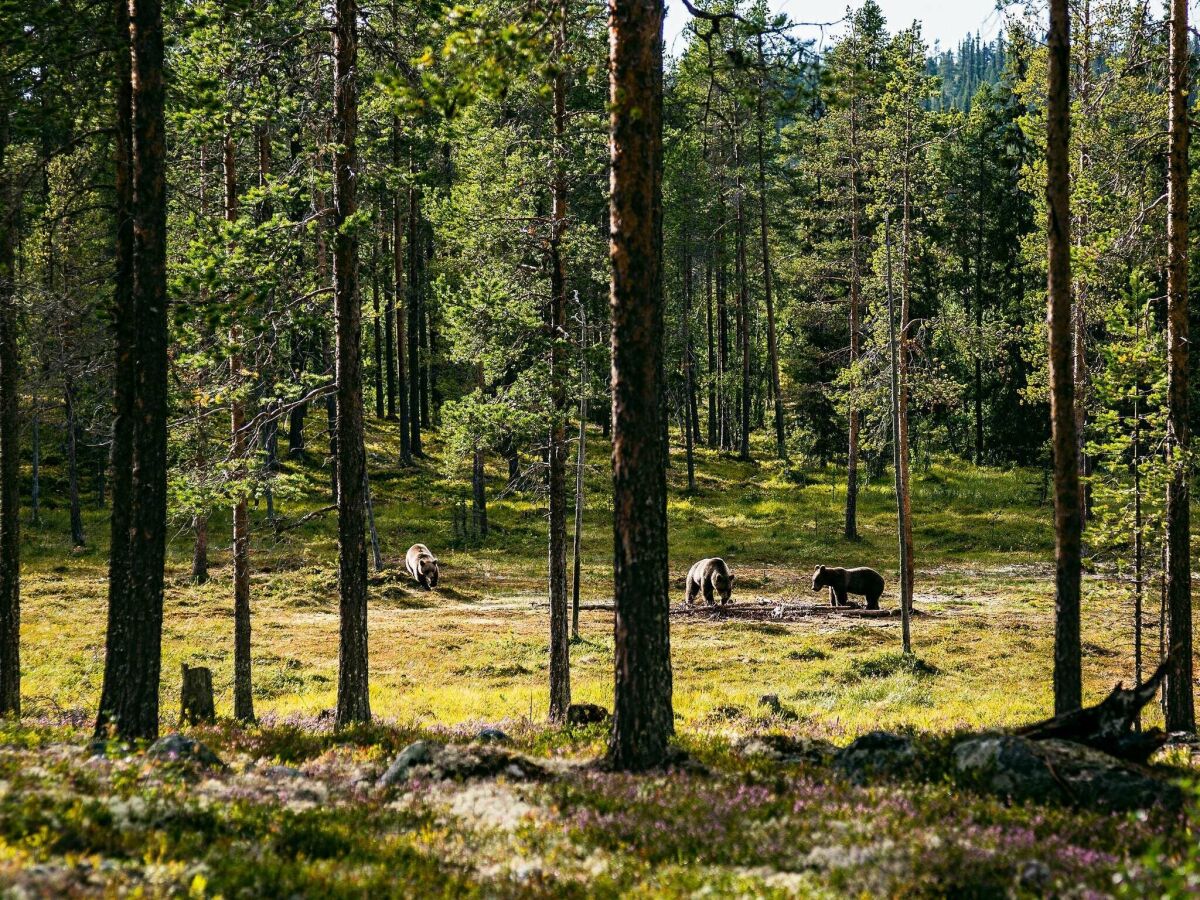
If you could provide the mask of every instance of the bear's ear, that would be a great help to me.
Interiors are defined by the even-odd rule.
[[[824,564],[820,564],[817,568],[818,573],[819,572],[823,572],[826,570],[826,566]]]
[[[735,574],[731,572],[729,576],[729,582],[732,584],[735,579]]]

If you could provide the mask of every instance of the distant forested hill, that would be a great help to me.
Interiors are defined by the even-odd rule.
[[[969,111],[972,100],[981,84],[998,84],[1006,64],[1007,50],[1002,32],[991,42],[984,41],[977,35],[968,35],[954,49],[936,52],[928,59],[928,70],[930,74],[940,76],[942,80],[941,109],[953,108]]]

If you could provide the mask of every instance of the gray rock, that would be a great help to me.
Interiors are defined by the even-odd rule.
[[[892,776],[906,773],[910,769],[917,753],[912,739],[903,735],[881,731],[875,731],[862,736],[835,754],[834,767],[851,781],[862,784],[874,776]]]
[[[388,787],[408,779],[411,772],[415,767],[432,763],[434,759],[435,753],[440,753],[443,745],[432,741],[419,740],[404,748],[377,782],[379,787]]]
[[[477,743],[467,746],[445,745],[432,741],[417,741],[407,747],[400,753],[377,783],[379,788],[387,788],[401,783],[418,774],[437,780],[464,780],[474,778],[494,777],[503,774],[518,780],[536,780],[546,776],[546,769],[538,762],[523,755],[492,744]]]
[[[166,762],[186,762],[209,768],[226,769],[224,762],[202,742],[178,733],[171,733],[160,738],[151,744],[145,753],[147,757],[154,760]]]
[[[1062,799],[1062,789],[1032,741],[1012,735],[983,735],[965,740],[955,745],[953,752],[955,770],[980,788],[992,793],[1018,800],[1035,799]]]
[[[808,738],[796,738],[780,734],[766,734],[747,737],[735,746],[735,750],[742,756],[748,758],[759,757],[783,763],[824,763],[836,753],[836,748],[830,743],[824,740]]]
[[[1065,784],[1071,800],[1081,806],[1121,812],[1145,809],[1161,804],[1171,809],[1181,808],[1183,801],[1182,792],[1175,784],[1156,776],[1150,771],[1130,764],[1090,747],[1063,740],[1051,739],[1037,742],[1036,746],[1048,765]]]
[[[1055,800],[1085,807],[1121,812],[1148,808],[1158,804],[1177,809],[1182,802],[1182,795],[1178,787],[1146,770],[1084,745],[1059,739],[1036,741],[1012,735],[982,735],[959,742],[954,749],[954,766],[958,775],[983,790],[1014,800]]]

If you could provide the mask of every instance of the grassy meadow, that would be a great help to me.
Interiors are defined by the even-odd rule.
[[[884,725],[936,730],[1019,723],[1049,711],[1053,596],[1051,510],[1042,500],[1040,472],[935,464],[913,474],[917,583],[914,650],[938,675],[919,675],[890,664],[900,646],[898,618],[871,620],[814,615],[812,623],[680,619],[672,632],[677,710],[686,726],[706,727],[716,709],[752,708],[763,693],[776,693],[799,713],[807,730],[837,738]],[[373,422],[368,447],[384,571],[372,574],[370,602],[372,709],[377,715],[407,723],[459,723],[544,715],[548,654],[544,499],[531,491],[489,500],[490,535],[480,543],[454,540],[452,504],[466,489],[439,454],[435,437],[430,458],[409,472],[397,469],[394,427]],[[669,503],[672,587],[679,603],[686,569],[699,557],[722,555],[737,573],[735,601],[824,602],[810,587],[816,564],[877,566],[889,581],[882,605],[896,607],[893,497],[888,476],[865,487],[859,500],[861,541],[843,539],[844,473],[836,469],[788,472],[777,461],[742,462],[701,449],[697,451],[697,492],[688,495],[681,454],[676,447]],[[313,714],[335,705],[337,657],[336,520],[332,512],[276,536],[260,503],[253,511],[253,629],[255,700],[259,715]],[[24,528],[24,677],[31,710],[94,710],[100,689],[105,615],[107,522],[95,504],[87,513],[88,548],[72,553],[63,508],[44,510],[42,526]],[[232,606],[228,514],[217,514],[210,525],[212,579],[202,587],[190,583],[191,534],[179,526],[170,543],[164,633],[164,716],[175,715],[180,663],[213,668],[219,711],[232,705]],[[1094,577],[1088,581],[1084,623],[1087,696],[1095,698],[1133,670],[1129,588]],[[611,534],[607,447],[595,432],[590,438],[582,561],[584,605],[611,602]],[[611,615],[585,609],[572,658],[574,699],[609,704],[611,689]],[[284,464],[307,475],[312,494],[275,505],[287,525],[329,503],[314,434],[308,459]],[[440,556],[443,574],[438,590],[426,593],[403,572],[404,551],[420,540]],[[505,484],[498,469],[489,472],[492,496]]]
[[[981,469],[943,461],[914,472],[917,614],[912,622],[916,662],[900,655],[899,619],[814,615],[798,622],[676,615],[671,632],[679,743],[704,769],[636,777],[604,772],[587,764],[604,748],[604,726],[558,729],[545,725],[548,638],[544,503],[535,493],[502,493],[501,469],[489,470],[491,534],[482,542],[454,540],[452,507],[467,488],[433,436],[430,458],[411,471],[397,469],[394,425],[371,422],[368,449],[384,570],[372,575],[369,605],[373,726],[339,733],[329,727],[337,676],[336,542],[332,513],[275,534],[260,503],[253,511],[253,672],[259,727],[224,722],[193,730],[231,766],[224,774],[159,764],[110,746],[106,757],[88,758],[89,732],[100,688],[105,621],[106,517],[89,495],[86,548],[71,551],[65,509],[47,504],[40,527],[24,526],[23,647],[25,721],[0,725],[0,888],[24,896],[746,896],[1180,896],[1195,887],[1198,855],[1185,820],[1174,814],[1114,815],[1038,803],[1012,804],[959,787],[932,762],[910,780],[855,785],[821,767],[744,757],[738,740],[766,732],[844,743],[875,728],[910,730],[941,760],[951,732],[1016,725],[1049,714],[1053,625],[1051,516],[1038,471]],[[678,447],[670,477],[671,577],[677,605],[688,565],[702,556],[723,555],[736,572],[738,604],[824,602],[809,581],[816,563],[876,566],[889,581],[882,606],[896,607],[893,497],[886,476],[862,490],[859,542],[842,539],[843,474],[697,451],[697,492],[688,495]],[[179,526],[170,543],[164,638],[163,731],[176,728],[180,664],[212,667],[220,716],[232,711],[232,613],[227,514],[212,518],[212,581],[190,584],[191,535]],[[374,781],[398,750],[417,737],[469,742],[485,724],[504,729],[515,748],[560,767],[551,781],[411,782],[401,790],[379,791]],[[1090,575],[1084,586],[1085,701],[1092,702],[1132,671],[1131,590],[1110,576]],[[611,602],[611,537],[607,447],[597,432],[590,435],[582,567],[584,605]],[[572,652],[573,699],[611,705],[611,613],[589,608]],[[319,453],[284,465],[310,482],[309,493],[276,501],[285,526],[329,504]],[[442,559],[442,585],[426,593],[403,574],[403,551],[421,540]],[[778,694],[783,711],[761,707],[763,694]]]

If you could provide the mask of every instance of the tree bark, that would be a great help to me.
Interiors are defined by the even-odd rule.
[[[736,306],[736,327],[741,367],[739,446],[739,459],[750,460],[749,440],[751,416],[751,364],[749,330],[749,303],[747,267],[744,186],[741,178],[740,141],[740,136],[735,141],[735,166],[738,173],[735,182],[735,269],[737,297]]]
[[[763,270],[764,298],[767,317],[767,338],[770,373],[769,385],[773,400],[777,458],[787,460],[786,438],[775,317],[769,240],[764,132],[766,128],[765,95],[766,70],[762,34],[757,39],[758,60],[760,69],[758,85],[756,117],[756,129],[761,255]]]
[[[890,223],[885,215],[886,282],[889,338],[891,410],[893,441],[894,480],[897,509],[898,547],[901,593],[902,639],[902,649],[905,654],[911,653],[911,643],[909,618],[911,598],[906,592],[906,575],[911,565],[909,545],[905,537],[910,528],[906,498],[905,468],[902,457],[903,447],[900,437],[902,429],[902,389],[900,357],[903,351],[897,336],[894,299],[892,286],[891,237]]]
[[[717,383],[718,373],[714,326],[714,277],[711,247],[706,247],[705,256],[706,322],[707,354],[707,380],[708,384],[707,399],[708,403],[707,416],[707,445],[711,448],[717,448],[719,444],[719,433],[717,399]]]
[[[367,566],[365,515],[365,453],[363,427],[361,347],[361,315],[358,292],[358,238],[350,219],[355,215],[358,163],[356,147],[358,116],[357,79],[357,0],[337,0],[334,24],[334,90],[336,151],[334,158],[334,293],[336,336],[336,358],[337,454],[340,612],[339,672],[336,722],[340,726],[371,720],[368,679]]]
[[[569,616],[566,562],[566,447],[565,428],[567,412],[566,359],[566,274],[562,246],[567,226],[567,176],[565,168],[567,3],[562,0],[556,4],[557,24],[554,53],[557,63],[553,80],[553,122],[555,166],[552,183],[552,208],[549,250],[551,287],[550,310],[550,361],[551,417],[548,466],[550,651],[549,717],[554,722],[564,721],[571,701]]]
[[[613,413],[615,664],[614,720],[608,755],[609,764],[621,770],[643,770],[664,764],[674,728],[670,653],[666,497],[660,397],[663,369],[664,314],[662,292],[662,0],[611,0],[609,9],[611,134],[610,217]]]
[[[421,406],[421,366],[419,337],[420,301],[421,288],[420,283],[421,253],[419,232],[420,226],[419,197],[415,186],[410,186],[408,192],[407,265],[407,341],[409,388],[410,450],[413,457],[424,457],[421,440],[422,419],[420,414]]]
[[[205,667],[190,667],[184,662],[182,668],[181,703],[181,724],[193,725],[216,721],[211,669]]]
[[[405,309],[401,288],[402,274],[404,270],[402,255],[403,240],[402,207],[402,196],[398,191],[393,198],[392,221],[392,300],[396,330],[395,338],[397,407],[399,419],[400,443],[400,465],[405,467],[412,466],[412,450],[410,424],[410,408],[408,368],[406,364],[407,348],[407,335]],[[399,130],[398,119],[393,118],[392,149],[394,167],[398,168],[400,163]]]
[[[901,577],[902,636],[905,653],[912,652],[908,624],[914,593],[913,533],[912,528],[909,431],[908,403],[909,397],[908,377],[909,333],[911,314],[911,210],[912,148],[911,107],[906,115],[903,178],[902,287],[898,342],[898,427],[895,433],[898,473],[902,488],[898,497],[903,507],[900,536],[903,546]]]
[[[41,427],[41,410],[40,399],[35,391],[32,402],[31,427],[31,451],[30,524],[38,528],[41,524],[40,511],[41,507],[40,498],[41,443],[40,439]]]
[[[386,418],[393,422],[397,417],[396,394],[396,345],[395,340],[396,296],[395,287],[392,280],[392,267],[395,261],[391,249],[390,241],[392,224],[389,207],[388,212],[382,212],[380,221],[382,266],[377,273],[383,282],[384,306],[384,360],[386,371]],[[388,205],[381,201],[381,209]]]
[[[1068,149],[1070,136],[1069,105],[1070,26],[1066,0],[1050,0],[1049,59],[1047,106],[1048,316],[1052,436],[1054,462],[1056,546],[1056,617],[1054,682],[1055,710],[1058,715],[1080,707],[1082,700],[1080,631],[1081,517],[1072,343],[1069,183]]]
[[[850,101],[850,223],[851,235],[850,258],[849,312],[850,348],[849,364],[851,371],[849,398],[847,495],[846,500],[844,535],[849,540],[858,540],[857,522],[858,476],[860,449],[860,412],[858,407],[856,367],[861,351],[860,315],[861,297],[861,271],[859,254],[861,237],[857,111],[858,98],[856,93]]]
[[[16,275],[14,242],[16,201],[8,160],[10,99],[8,86],[0,85],[0,715],[20,716],[20,677],[19,512],[20,476],[17,366],[18,350],[16,339],[15,280]]]
[[[697,429],[695,421],[695,385],[691,331],[692,299],[693,278],[690,233],[690,208],[687,212],[689,219],[685,222],[683,238],[683,313],[681,317],[681,341],[683,357],[685,388],[685,396],[683,401],[684,437],[688,485],[688,490],[693,493],[696,489],[694,451],[694,440]]]
[[[1190,477],[1189,382],[1188,211],[1189,146],[1188,99],[1189,38],[1186,0],[1171,0],[1169,86],[1167,346],[1168,350],[1168,442],[1171,480],[1168,485],[1166,518],[1167,538],[1168,667],[1165,690],[1166,724],[1169,731],[1195,732],[1192,647],[1192,609],[1190,555]]]
[[[374,386],[376,419],[383,419],[385,415],[385,400],[384,389],[385,383],[383,325],[379,292],[379,265],[378,254],[373,245],[371,272],[371,290],[373,319],[372,324],[372,336],[374,363]]]
[[[580,302],[580,395],[579,420],[574,507],[572,613],[572,640],[577,641],[581,639],[579,623],[581,588],[581,551],[584,505],[584,478],[586,463],[586,429],[588,414],[587,320],[585,303]]]
[[[66,375],[64,390],[64,402],[66,422],[66,441],[68,472],[69,511],[72,546],[78,548],[85,546],[85,537],[83,529],[80,496],[77,447],[78,427],[75,402],[75,387],[69,371]]]
[[[243,333],[236,310],[229,337],[231,448],[236,486],[232,513],[234,621],[234,718],[242,722],[254,722],[252,679],[250,588],[250,531],[246,481],[248,477],[247,456],[245,393],[246,389],[241,352]],[[223,142],[224,216],[227,223],[234,224],[238,217],[238,196],[235,143],[231,133],[227,132]]]
[[[114,319],[117,353],[115,380],[117,415],[114,425],[114,468],[120,489],[114,486],[113,536],[109,588],[109,620],[104,679],[96,731],[103,736],[111,728],[123,739],[154,739],[158,733],[164,562],[166,529],[168,312],[166,266],[166,225],[165,138],[162,13],[160,0],[129,0],[127,19],[118,11],[118,35],[127,26],[130,41],[129,104],[126,108],[122,89],[118,88],[118,272]],[[129,133],[129,187],[120,185],[123,134]],[[122,211],[127,208],[132,215],[127,256]],[[131,282],[126,293],[120,269],[128,258]]]

